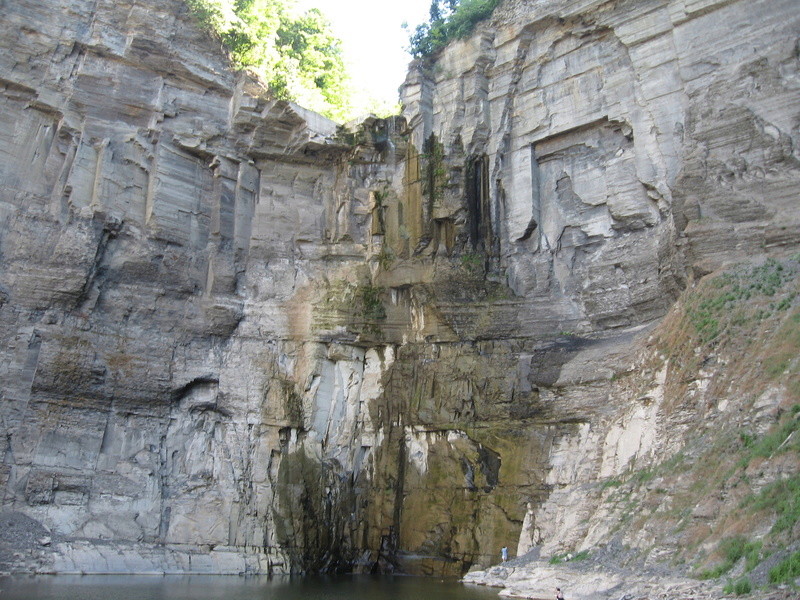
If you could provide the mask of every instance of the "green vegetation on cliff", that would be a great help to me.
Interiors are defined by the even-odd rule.
[[[693,284],[654,332],[652,343],[658,350],[647,369],[669,368],[663,403],[659,409],[665,420],[672,419],[684,428],[681,445],[669,459],[640,464],[640,468],[603,482],[600,487],[609,511],[616,515],[619,525],[615,532],[659,531],[661,536],[659,551],[700,579],[719,580],[729,594],[742,595],[771,584],[792,584],[800,571],[800,419],[800,255],[732,266]],[[624,375],[615,384],[626,386]]]
[[[463,38],[470,34],[478,22],[487,19],[499,4],[501,0],[432,0],[429,21],[419,25],[411,36],[409,50],[413,56],[418,58],[431,56],[444,47],[452,40]]]
[[[311,9],[301,14],[296,13],[292,0],[185,0],[202,25],[218,35],[228,50],[235,65],[252,70],[260,76],[278,98],[295,101],[332,119],[342,121],[348,117],[351,99],[341,48],[341,41],[334,36],[329,22],[318,9]]]
[[[704,561],[706,566],[695,573],[702,578],[719,578],[739,567],[745,572],[738,579],[728,581],[728,591],[737,595],[750,592],[752,574],[771,555],[782,560],[769,574],[769,583],[784,583],[792,579],[783,573],[791,571],[792,549],[798,542],[800,514],[800,473],[797,468],[800,451],[800,309],[800,255],[781,260],[769,259],[762,264],[737,266],[704,281],[685,297],[685,319],[674,331],[682,333],[673,341],[696,348],[692,354],[679,353],[675,345],[670,352],[685,373],[680,379],[687,382],[713,362],[726,365],[720,371],[719,382],[709,388],[710,397],[723,398],[732,403],[741,402],[743,407],[751,406],[749,419],[723,421],[719,415],[716,436],[701,433],[693,465],[681,465],[680,472],[693,472],[695,481],[689,495],[673,494],[673,508],[686,507],[678,527],[687,526],[687,538],[699,547],[717,536],[716,549]],[[708,529],[698,516],[711,508],[720,512],[717,527]],[[692,507],[698,497],[706,499],[705,510]],[[774,404],[767,404],[768,394],[776,394]],[[679,486],[672,480],[670,490]]]

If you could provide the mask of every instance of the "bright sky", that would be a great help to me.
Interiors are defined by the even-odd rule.
[[[410,31],[427,19],[431,0],[392,0],[388,1],[362,0],[296,0],[300,8],[318,7],[331,21],[335,33],[343,42],[344,51],[354,85],[358,89],[363,89],[379,100],[394,104],[398,99],[397,90],[404,80],[411,57],[404,49],[408,44],[408,32],[402,29],[402,23],[407,22]]]

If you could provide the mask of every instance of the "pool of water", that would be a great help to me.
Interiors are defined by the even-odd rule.
[[[222,576],[149,576],[103,575],[71,576],[60,575],[56,576],[7,577],[0,579],[0,600],[7,600],[427,600],[497,600],[497,590],[462,584],[454,580],[395,576],[355,576],[274,578]]]

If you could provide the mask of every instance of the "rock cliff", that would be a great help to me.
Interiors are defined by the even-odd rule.
[[[694,488],[709,445],[770,435],[794,422],[790,408],[798,399],[796,257],[800,241],[798,15],[793,0],[506,1],[472,36],[411,67],[402,91],[404,115],[343,128],[288,102],[276,101],[248,74],[233,72],[217,41],[199,29],[181,0],[57,0],[52,3],[6,0],[0,31],[0,293],[3,459],[0,471],[6,526],[26,533],[0,547],[4,569],[50,572],[279,572],[356,568],[452,575],[497,562],[499,547],[558,553],[623,546],[648,560],[709,560],[741,493]],[[761,464],[752,492],[797,477],[797,449],[790,442]],[[735,533],[764,532],[780,515],[768,507],[749,520],[737,520]],[[729,324],[737,302],[765,312]],[[775,284],[743,297],[747,279]],[[799,537],[795,524],[777,543],[789,548]],[[758,344],[741,354],[734,332]],[[720,288],[735,295],[714,305]]]

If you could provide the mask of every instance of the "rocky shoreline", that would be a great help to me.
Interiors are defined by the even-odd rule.
[[[548,561],[540,559],[533,552],[523,556],[483,570],[470,572],[461,580],[465,583],[500,588],[499,597],[547,600],[555,597],[555,588],[560,586],[567,600],[720,600],[730,598],[758,598],[762,600],[791,600],[797,598],[797,591],[788,589],[755,590],[748,596],[737,596],[725,593],[721,583],[694,579],[678,574],[668,574],[657,566],[619,567],[590,560],[552,564]]]

